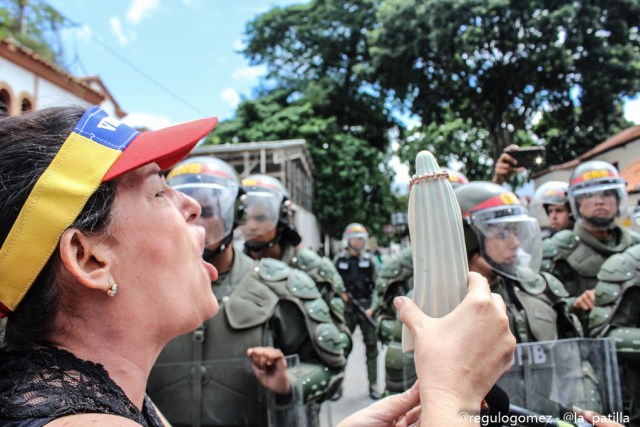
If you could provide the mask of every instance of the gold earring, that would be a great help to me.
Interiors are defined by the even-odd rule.
[[[112,298],[117,295],[118,291],[118,284],[114,281],[116,280],[111,280],[109,283],[109,287],[106,292],[108,296]]]

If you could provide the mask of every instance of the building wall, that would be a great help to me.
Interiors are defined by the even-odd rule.
[[[88,106],[89,104],[81,98],[22,68],[0,56],[0,86],[8,88],[13,95],[11,109],[12,114],[19,114],[23,96],[26,95],[32,100],[34,109],[41,109],[53,106],[76,104]]]

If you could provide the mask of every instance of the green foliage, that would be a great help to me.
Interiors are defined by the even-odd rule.
[[[368,68],[369,52],[365,33],[375,25],[375,11],[381,0],[360,0],[342,1],[314,0],[306,4],[273,9],[250,22],[246,28],[247,45],[245,53],[253,65],[265,64],[269,75],[260,90],[260,97],[241,104],[234,119],[219,126],[214,137],[220,140],[249,141],[301,138],[306,140],[315,165],[314,213],[325,231],[338,238],[347,224],[355,221],[365,224],[373,236],[383,238],[382,227],[388,222],[392,201],[390,185],[391,171],[385,166],[389,141],[389,131],[396,126],[386,105],[386,98],[377,87],[368,83],[362,71]]]
[[[315,165],[314,212],[325,231],[338,238],[348,223],[359,222],[366,224],[372,235],[383,238],[382,227],[388,221],[393,201],[389,188],[389,182],[392,172],[377,165],[385,163],[385,155],[363,139],[340,130],[335,117],[323,117],[315,111],[314,100],[305,97],[292,102],[290,94],[284,90],[276,90],[268,95],[241,103],[234,119],[220,123],[205,144],[215,144],[227,142],[260,141],[302,138],[306,141]]]
[[[640,19],[640,2],[624,0],[591,0],[571,1],[549,0],[386,0],[378,12],[379,26],[370,33],[372,68],[370,72],[383,87],[389,89],[429,126],[428,135],[454,137],[448,141],[465,150],[464,138],[479,131],[485,132],[488,143],[472,147],[481,149],[482,155],[496,159],[506,146],[521,139],[546,141],[551,147],[550,161],[558,162],[575,155],[578,142],[583,152],[625,126],[620,107],[622,98],[640,91],[640,52],[638,41],[638,23]],[[465,164],[471,177],[484,168],[483,157],[469,153],[467,159],[475,164]],[[550,123],[534,128],[534,116],[546,110]],[[439,150],[446,151],[436,140],[427,140]],[[454,127],[460,131],[439,130],[439,126]],[[451,125],[452,117],[462,121]]]
[[[20,44],[32,50],[46,60],[61,66],[63,53],[61,43],[59,39],[59,31],[69,24],[57,11],[47,4],[39,1],[19,0],[0,0],[0,38],[11,37]]]

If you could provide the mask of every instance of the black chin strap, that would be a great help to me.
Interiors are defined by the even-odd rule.
[[[246,252],[257,252],[260,259],[263,256],[266,250],[280,243],[281,239],[280,233],[277,233],[275,237],[271,241],[265,242],[245,242],[245,248]]]
[[[203,253],[203,259],[211,264],[222,252],[224,252],[231,243],[233,239],[233,231],[230,232],[222,241],[220,245],[215,249],[211,250],[205,249]]]

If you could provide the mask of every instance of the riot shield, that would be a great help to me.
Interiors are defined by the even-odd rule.
[[[201,426],[232,427],[265,426],[273,427],[288,426],[307,426],[302,397],[302,384],[291,374],[299,363],[297,354],[286,358],[292,391],[284,396],[272,392],[260,384],[248,358],[238,358],[182,363],[158,363],[153,368],[152,381],[148,383],[147,391],[160,411],[174,427]]]
[[[507,392],[511,403],[538,413],[562,419],[563,415],[570,412],[573,406],[596,411],[602,414],[619,414],[622,410],[622,404],[615,345],[612,339],[578,339],[562,340],[517,344],[512,368],[501,377],[497,384]]]
[[[385,394],[395,394],[400,393],[408,389],[414,384],[417,379],[413,352],[402,353],[401,343],[396,341],[391,341],[388,345],[385,355],[385,377],[386,387]]]

